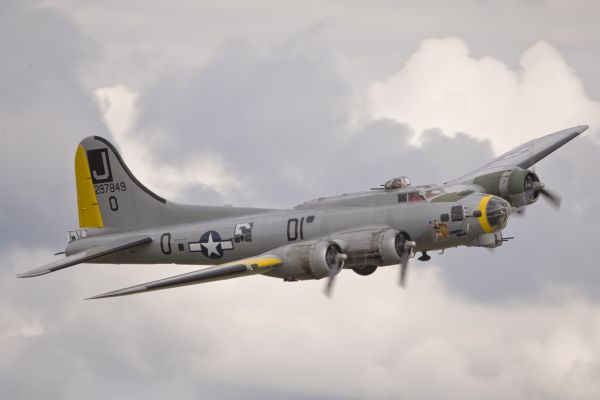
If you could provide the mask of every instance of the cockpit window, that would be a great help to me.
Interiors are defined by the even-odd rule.
[[[410,192],[406,195],[408,195],[408,202],[412,203],[417,202],[424,201],[425,199],[421,193],[417,192]]]
[[[508,219],[509,213],[506,201],[496,197],[492,197],[488,203],[486,209],[486,214],[490,227],[495,230],[501,229],[505,227]]]
[[[412,191],[414,192],[402,193],[398,194],[398,202],[401,203],[414,203],[418,202],[425,201],[425,197],[421,193],[417,191]]]
[[[425,192],[425,198],[429,199],[443,193],[441,190],[437,189],[433,189]]]

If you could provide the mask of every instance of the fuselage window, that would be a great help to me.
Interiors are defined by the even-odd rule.
[[[312,214],[310,217],[309,215],[306,219],[306,223],[312,223],[314,220],[315,218]]]
[[[451,220],[454,222],[458,221],[462,221],[464,218],[464,213],[463,206],[453,206],[451,209]]]
[[[449,214],[441,214],[440,218],[441,222],[448,222],[450,219]]]
[[[407,201],[407,193],[401,193],[399,194],[398,195],[398,202],[401,203],[406,203]]]

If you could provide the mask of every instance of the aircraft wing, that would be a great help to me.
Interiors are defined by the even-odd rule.
[[[203,269],[134,286],[109,292],[88,298],[89,299],[95,299],[128,295],[183,286],[228,279],[269,272],[281,265],[283,261],[280,257],[273,255],[262,255]]]
[[[96,246],[89,249],[63,258],[52,262],[36,269],[17,275],[20,278],[26,278],[38,276],[53,272],[82,263],[86,262],[111,254],[124,250],[150,243],[153,240],[149,237],[139,237],[123,239],[112,242],[108,244]]]
[[[559,131],[530,141],[496,158],[489,163],[474,171],[466,175],[446,183],[453,184],[469,183],[475,178],[482,175],[508,170],[517,167],[527,169],[576,137],[585,131],[589,127],[586,125],[582,125]]]

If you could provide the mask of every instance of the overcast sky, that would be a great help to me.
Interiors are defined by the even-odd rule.
[[[600,392],[600,273],[596,256],[600,159],[600,48],[599,7],[593,1],[516,1],[396,2],[320,1],[288,2],[91,1],[57,0],[30,1],[0,0],[0,181],[3,185],[0,207],[0,397],[13,399],[146,398],[243,398],[513,399],[552,398],[597,399]],[[333,299],[322,296],[324,282],[285,283],[271,278],[253,277],[102,301],[82,301],[90,295],[196,269],[183,266],[121,266],[83,265],[34,279],[16,279],[15,274],[54,260],[52,254],[65,248],[66,231],[78,226],[72,162],[78,141],[95,133],[113,141],[136,176],[161,196],[180,202],[289,208],[310,198],[367,189],[402,174],[419,183],[441,183],[476,168],[498,154],[533,138],[579,124],[590,124],[590,130],[535,166],[544,183],[564,197],[559,212],[540,200],[521,218],[512,218],[505,234],[517,238],[492,252],[481,249],[453,249],[427,263],[412,262],[407,291],[397,288],[397,267],[387,267],[366,278],[345,270],[338,278]]]

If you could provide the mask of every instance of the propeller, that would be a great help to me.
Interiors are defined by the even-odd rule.
[[[410,257],[412,251],[416,246],[416,242],[407,240],[405,240],[402,245],[403,251],[401,255],[400,265],[401,267],[399,283],[401,287],[406,287],[406,278],[408,270],[408,265]]]
[[[532,175],[527,176],[525,185],[525,189],[530,197],[534,199],[539,195],[543,197],[551,206],[557,209],[560,208],[561,202],[561,196],[557,193],[546,188],[546,185],[538,180],[538,178],[533,171]],[[526,206],[522,206],[517,208],[513,208],[513,213],[519,216],[523,216],[525,214]]]
[[[533,182],[533,190],[541,195],[555,208],[558,209],[561,204],[561,199],[560,195],[553,191],[546,189],[545,184],[541,182]]]
[[[333,257],[335,262],[334,266],[330,270],[328,280],[325,289],[325,293],[327,297],[331,298],[331,296],[335,279],[338,274],[343,268],[344,264],[348,257],[346,254],[341,253],[337,252]],[[328,259],[330,260],[331,254],[327,254]],[[332,246],[331,249],[336,249]],[[328,253],[331,251],[328,248]],[[331,250],[332,251],[336,250]]]

